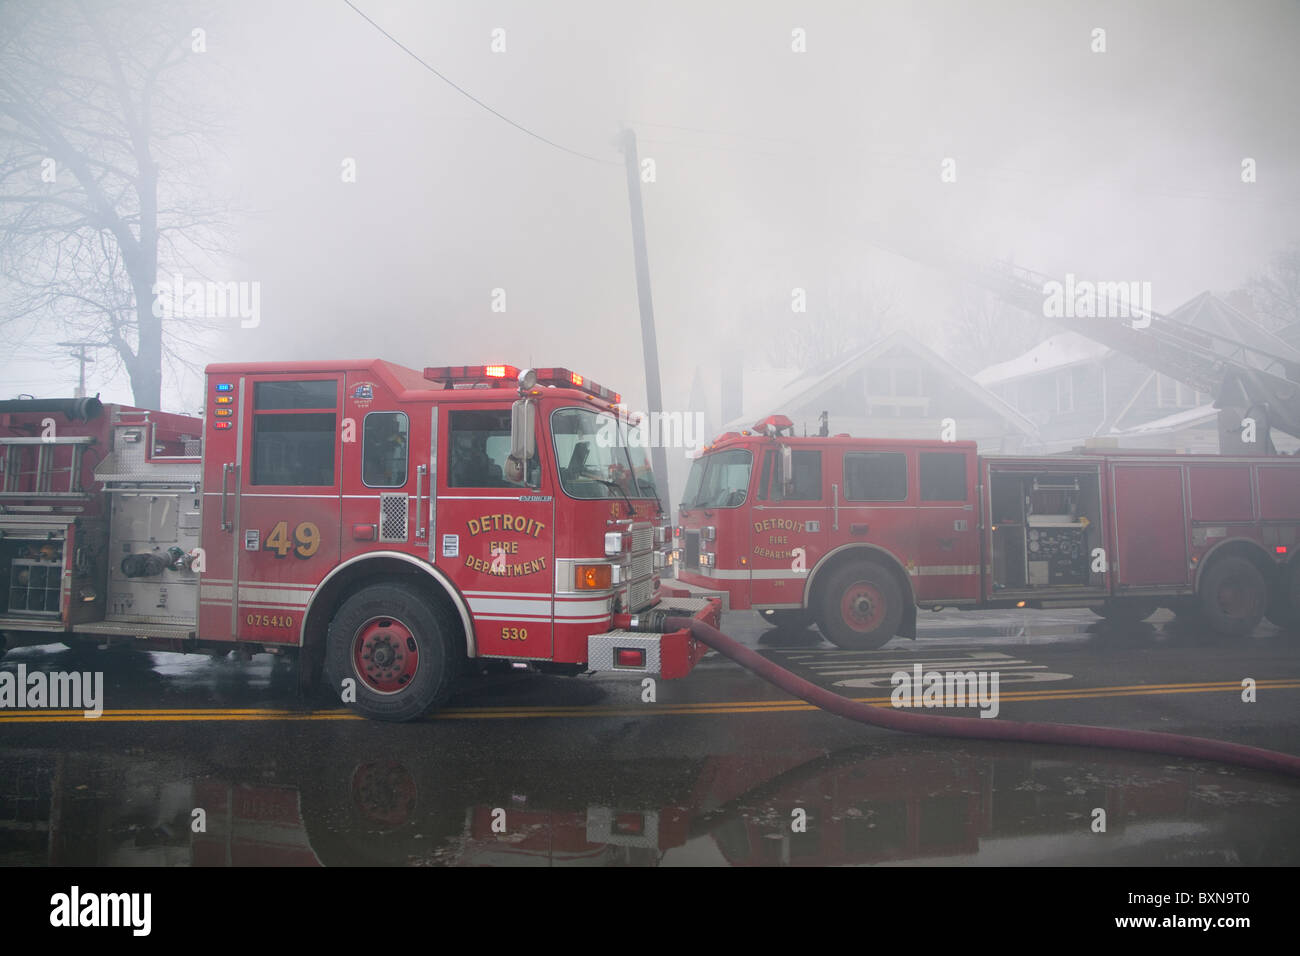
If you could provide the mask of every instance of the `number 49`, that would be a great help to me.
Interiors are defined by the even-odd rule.
[[[277,557],[284,558],[292,549],[299,558],[308,558],[315,554],[320,544],[320,536],[318,526],[311,522],[301,522],[294,529],[293,540],[289,539],[287,522],[282,520],[275,524],[266,539],[265,550],[275,551]]]

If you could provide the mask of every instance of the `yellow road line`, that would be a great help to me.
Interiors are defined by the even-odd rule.
[[[819,709],[798,699],[661,705],[648,703],[639,707],[567,707],[529,706],[497,708],[449,708],[431,715],[432,720],[625,717],[707,715],[809,711]],[[362,719],[349,711],[302,711],[251,708],[247,709],[147,709],[107,710],[98,718],[90,721],[80,710],[0,711],[0,723],[112,722],[357,720]],[[999,703],[1088,699],[1196,693],[1240,693],[1240,681],[1221,682],[1050,689],[999,694]],[[1300,678],[1288,679],[1265,679],[1256,681],[1257,690],[1300,689]],[[890,696],[848,698],[874,706],[890,706]]]

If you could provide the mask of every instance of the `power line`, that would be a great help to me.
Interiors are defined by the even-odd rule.
[[[618,166],[622,164],[594,156],[559,144],[533,131],[501,113],[473,95],[450,79],[398,40],[362,11],[350,0],[343,0],[343,2],[391,42],[426,69],[477,105],[522,132],[546,144],[562,151],[603,165]]]

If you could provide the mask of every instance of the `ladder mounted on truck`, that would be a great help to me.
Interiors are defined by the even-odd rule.
[[[1154,370],[1214,397],[1216,407],[1262,416],[1265,436],[1269,427],[1300,438],[1300,358],[1280,353],[1289,348],[1279,340],[1274,350],[1175,321],[1152,310],[1141,314],[1141,325],[1129,319],[1108,317],[1052,317],[1054,322],[1131,357]],[[1015,307],[1041,316],[1045,284],[1053,278],[1006,262],[988,266],[967,268],[966,278],[996,294]]]
[[[1220,410],[1220,448],[1240,454],[1275,454],[1268,432],[1271,428],[1300,439],[1300,353],[1265,329],[1260,329],[1261,345],[1185,324],[1153,311],[1140,310],[1140,324],[1131,318],[1053,316],[1050,321],[1130,357],[1156,371],[1215,398],[1214,406]],[[954,275],[991,292],[1008,304],[1042,318],[1046,283],[1060,280],[1007,262],[979,265],[960,255],[943,254],[894,241],[874,243],[878,248]],[[1241,440],[1241,418],[1254,417],[1265,440],[1249,445]]]

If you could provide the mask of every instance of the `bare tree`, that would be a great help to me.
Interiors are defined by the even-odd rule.
[[[1300,243],[1294,243],[1273,256],[1266,270],[1246,281],[1244,291],[1256,317],[1265,327],[1293,345],[1300,347]]]
[[[936,343],[937,350],[966,373],[973,374],[990,365],[1010,359],[1028,350],[1060,330],[1041,319],[1037,320],[995,294],[967,283],[954,283],[953,288],[953,306]]]
[[[811,370],[823,368],[845,358],[892,331],[901,321],[895,316],[893,294],[859,279],[827,283],[825,288],[806,290],[802,303],[805,311],[795,311],[793,294],[785,293],[772,294],[765,299],[771,304],[764,309],[758,323],[765,332],[768,359],[774,366]]]
[[[184,361],[186,348],[172,346],[172,337],[193,339],[194,327],[176,328],[155,305],[159,265],[201,279],[221,256],[222,211],[208,197],[203,172],[217,148],[210,108],[196,95],[207,34],[194,8],[184,4],[67,0],[0,3],[0,277],[0,303],[11,322],[27,317],[43,329],[53,321],[63,326],[49,341],[70,336],[101,343],[114,352],[128,373],[137,405],[160,408],[164,360]]]

